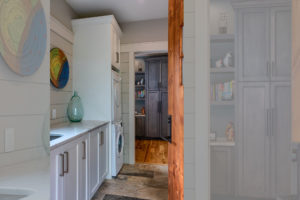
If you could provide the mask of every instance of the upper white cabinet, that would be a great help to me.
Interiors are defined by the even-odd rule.
[[[72,20],[74,36],[73,59],[73,87],[79,94],[82,99],[83,106],[85,110],[84,120],[89,120],[112,121],[112,114],[111,110],[112,106],[112,67],[119,69],[120,63],[120,38],[122,33],[116,20],[112,14],[108,16],[96,17]]]
[[[292,51],[291,42],[291,34],[292,36],[291,29],[292,29],[291,24],[291,7],[276,7],[271,9],[271,79],[274,81],[287,81],[291,80],[291,49]]]
[[[119,69],[120,69],[120,37],[115,28],[112,25],[111,30],[111,46],[112,44],[111,53],[111,61],[113,66]]]
[[[268,80],[269,72],[269,30],[269,12],[268,8],[251,8],[247,9],[239,9],[237,19],[238,19],[237,32],[236,34],[238,38],[237,43],[236,53],[238,61],[237,67],[239,75],[239,80],[248,81],[264,81]]]
[[[236,23],[236,35],[237,39],[236,48],[236,56],[238,75],[238,81],[266,81],[270,80],[275,81],[286,81],[290,80],[291,58],[291,12],[289,6],[272,6],[265,3],[261,6],[256,0],[253,4],[245,2],[248,5],[237,4],[235,5],[237,18]]]

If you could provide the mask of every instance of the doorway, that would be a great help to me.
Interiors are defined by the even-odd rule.
[[[136,163],[159,164],[164,165],[168,165],[168,143],[165,139],[168,135],[168,59],[167,54],[147,53],[140,52],[135,54],[135,140],[135,159]]]

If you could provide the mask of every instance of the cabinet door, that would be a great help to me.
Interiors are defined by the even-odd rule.
[[[89,159],[89,194],[90,198],[94,195],[98,188],[99,182],[99,131],[101,130],[97,129],[93,131],[92,131],[89,136]]]
[[[276,194],[276,197],[281,196],[291,195],[291,168],[292,164],[291,151],[291,90],[290,83],[284,82],[280,83],[272,83],[271,88],[272,122],[271,124],[272,128],[272,146],[271,144],[273,154],[272,155],[272,177],[271,182],[274,183],[273,191],[272,193]]]
[[[271,34],[272,68],[271,73],[272,80],[283,81],[287,81],[291,80],[291,52],[292,48],[291,43],[291,35],[292,37],[291,28],[291,9],[288,7],[278,7],[276,8],[272,8],[271,15]]]
[[[151,61],[147,61],[147,79],[148,85],[147,83],[148,88],[146,89],[151,90],[157,90],[159,89],[160,77],[160,67],[161,69],[160,63],[161,65],[160,60],[149,60]]]
[[[269,133],[268,128],[269,114],[269,83],[262,82],[258,83],[239,83],[238,110],[237,123],[238,130],[237,134],[238,148],[238,193],[240,196],[244,196],[260,198],[264,198],[268,196],[269,178],[269,171],[270,167],[269,157],[270,153],[269,148]]]
[[[147,94],[147,110],[146,108],[147,113],[146,117],[147,123],[147,137],[153,137],[151,138],[158,137],[156,138],[160,137],[160,109],[161,109],[159,104],[160,98],[160,92],[158,91],[148,91]]]
[[[233,194],[233,189],[234,181],[233,172],[234,172],[232,155],[233,153],[232,148],[234,147],[224,147],[212,146],[211,149],[211,193],[214,195],[221,195],[232,196]]]
[[[164,90],[168,90],[168,62],[167,58],[162,58],[161,63],[161,88],[159,89]]]
[[[100,184],[104,181],[108,172],[107,169],[107,136],[107,132],[106,127],[102,127],[100,132],[99,139],[99,149],[100,147],[99,156],[99,176]]]
[[[88,166],[88,143],[88,137],[83,137],[85,138],[80,139],[77,145],[78,145],[78,150],[77,154],[78,158],[78,168],[79,192],[79,200],[88,200],[88,177],[88,170],[87,172]]]
[[[161,92],[161,106],[162,104],[161,113],[161,119],[160,124],[161,128],[160,132],[160,136],[165,138],[169,136],[168,125],[168,92]]]
[[[64,174],[64,182],[63,186],[64,200],[79,200],[78,198],[78,194],[79,188],[77,187],[78,185],[78,178],[77,174],[78,170],[78,166],[77,164],[78,162],[77,157],[78,159],[77,152],[77,144],[75,143],[71,143],[66,146],[66,147],[63,153],[64,155],[64,169],[65,173]]]
[[[63,191],[63,181],[64,177],[63,168],[64,157],[63,152],[61,152],[57,150],[53,150],[50,154],[51,166],[50,170],[51,172],[51,188],[50,199],[53,200],[64,200]]]
[[[136,136],[139,137],[144,137],[146,136],[145,131],[146,133],[145,124],[145,117],[143,116],[136,116],[135,119],[135,128]]]
[[[269,23],[269,13],[270,13],[268,8],[249,8],[245,9],[240,9],[239,14],[237,17],[238,22],[237,26],[238,44],[236,54],[238,62],[238,71],[239,75],[238,77],[240,81],[265,81],[269,79],[270,62],[269,49],[270,40],[269,33],[270,26]]]

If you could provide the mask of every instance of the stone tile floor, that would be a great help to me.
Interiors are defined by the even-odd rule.
[[[168,200],[168,169],[167,165],[161,165],[139,164],[134,165],[124,165],[124,166],[121,172],[129,172],[132,174],[133,171],[141,172],[145,171],[149,173],[149,172],[153,171],[153,178],[147,176],[143,176],[143,172],[140,177],[138,173],[134,175],[124,175],[120,174],[115,178],[110,180],[106,180],[102,185],[96,194],[93,200],[103,200],[105,194],[109,194],[116,195],[132,197],[151,200]]]

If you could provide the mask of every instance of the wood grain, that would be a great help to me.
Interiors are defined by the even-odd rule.
[[[168,196],[168,200],[183,200],[184,198],[184,136],[184,120],[183,116],[184,108],[184,91],[182,83],[182,61],[183,55],[182,51],[183,31],[183,0],[169,0],[168,29],[168,103],[169,113],[172,117],[172,142],[169,146],[168,155],[168,189],[169,187]]]
[[[300,36],[300,26],[299,22],[300,16],[300,0],[293,0],[292,19],[292,24],[293,28],[292,33],[292,125],[293,141],[296,142],[300,142],[300,88]]]
[[[166,141],[156,140],[136,140],[136,150],[135,148],[136,154],[135,152],[136,158],[136,163],[158,164],[168,164],[168,144]]]

